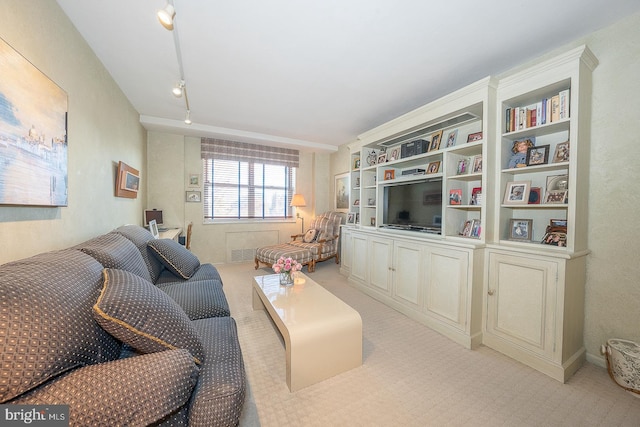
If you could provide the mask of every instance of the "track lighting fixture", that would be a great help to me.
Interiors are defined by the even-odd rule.
[[[190,118],[190,110],[187,110],[186,117],[184,122],[186,123],[184,124],[191,125],[192,123],[192,122]]]
[[[176,86],[172,89],[172,93],[177,97],[181,97],[183,93],[183,91],[185,87],[185,81],[183,80],[181,80],[177,86]]]
[[[159,19],[161,24],[168,30],[173,31],[173,21],[175,14],[175,7],[171,4],[167,4],[165,7],[157,12],[158,19]]]

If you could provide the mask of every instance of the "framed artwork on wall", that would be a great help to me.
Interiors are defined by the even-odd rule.
[[[350,196],[349,191],[349,172],[339,174],[335,175],[334,198],[334,210],[340,212],[348,212],[349,208],[349,200]]]
[[[68,205],[67,163],[67,114],[68,98],[65,92],[12,47],[0,39],[0,95],[3,112],[0,116],[0,164],[0,205],[50,206],[55,207]]]

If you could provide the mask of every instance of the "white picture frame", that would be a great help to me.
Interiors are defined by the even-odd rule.
[[[349,172],[339,174],[335,175],[334,200],[334,210],[338,212],[348,212],[350,207],[350,195],[349,176]]]
[[[156,220],[150,220],[148,226],[149,224],[149,230],[155,239],[160,239],[159,232]]]

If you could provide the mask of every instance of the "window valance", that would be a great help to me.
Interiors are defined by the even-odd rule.
[[[299,164],[299,151],[294,149],[275,147],[211,138],[201,138],[201,159],[209,159],[243,161],[298,168]]]

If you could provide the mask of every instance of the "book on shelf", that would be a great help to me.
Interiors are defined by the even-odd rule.
[[[517,131],[550,123],[570,118],[570,89],[566,89],[561,91],[557,94],[547,98],[543,98],[536,103],[525,106],[521,106],[506,108],[505,113],[505,124],[504,129],[506,133]]]

